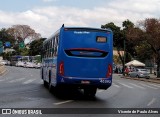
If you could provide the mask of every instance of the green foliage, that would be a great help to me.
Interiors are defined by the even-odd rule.
[[[129,20],[128,19],[126,20],[122,23],[122,26],[125,28],[123,29],[127,29],[133,27],[134,27],[134,23],[133,23]]]
[[[3,43],[4,42],[0,41],[0,48],[3,47]]]
[[[114,47],[124,48],[123,47],[123,42],[124,36],[121,30],[120,31],[120,27],[117,26],[112,22],[109,23],[104,25],[101,25],[101,28],[105,29],[109,29],[108,28],[112,30],[113,32],[113,41]]]
[[[29,49],[25,48],[20,48],[19,51],[20,55],[24,56],[28,56],[29,54]]]
[[[39,63],[41,62],[41,55],[36,55],[35,58],[36,62]]]
[[[30,44],[30,46],[29,55],[33,56],[37,55],[41,55],[42,50],[42,46],[43,42],[45,39],[46,38],[40,38],[42,39],[32,41]]]

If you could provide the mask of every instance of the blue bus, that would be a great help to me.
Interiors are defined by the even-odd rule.
[[[95,28],[79,27],[63,27],[63,26],[49,38],[44,41],[43,44],[42,57],[41,78],[43,79],[45,87],[46,86],[48,86],[50,91],[55,91],[56,87],[61,87],[61,89],[65,87],[72,87],[77,88],[84,89],[84,94],[88,96],[95,96],[97,89],[97,88],[102,89],[106,89],[110,87],[112,83],[112,75],[113,53],[113,35],[111,30],[99,29]]]

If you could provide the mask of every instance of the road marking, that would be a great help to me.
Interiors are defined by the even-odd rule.
[[[40,91],[40,89],[36,89],[34,90],[29,90],[20,92],[10,93],[5,95],[9,96],[7,95],[11,96],[9,95],[15,95],[20,94],[33,92],[38,91]]]
[[[113,85],[114,86],[118,88],[120,88],[120,86],[119,86],[114,83],[112,83]]]
[[[5,80],[6,79],[1,79],[0,82]]]
[[[136,87],[143,89],[146,89],[143,87],[132,83],[128,83]]]
[[[151,86],[150,86],[140,83],[143,87],[144,86],[154,89],[159,89]]]
[[[41,80],[36,83],[40,84],[38,83],[43,83],[43,80]]]
[[[99,93],[104,91],[106,90],[98,90],[97,92]]]
[[[55,105],[59,105],[71,102],[75,101],[73,100],[69,100],[65,101],[56,103],[53,104]]]
[[[122,83],[118,83],[128,88],[134,88],[130,86]]]
[[[152,84],[148,84],[156,87],[160,87],[160,85]]]
[[[25,79],[26,78],[18,78],[20,79],[16,79],[9,81],[9,83],[13,83],[21,81]]]
[[[156,100],[156,98],[154,98],[146,105],[148,106],[152,105]]]
[[[31,79],[29,80],[28,80],[22,83],[23,84],[28,84],[36,80],[37,79]]]

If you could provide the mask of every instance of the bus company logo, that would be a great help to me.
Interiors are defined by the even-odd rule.
[[[90,32],[84,31],[74,31],[74,34],[90,34]]]
[[[80,51],[79,54],[84,55],[93,55],[95,53],[91,52]]]
[[[2,114],[11,114],[11,109],[2,109]]]

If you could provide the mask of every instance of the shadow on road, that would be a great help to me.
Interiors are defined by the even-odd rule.
[[[56,98],[64,100],[86,100],[97,101],[98,100],[95,95],[95,97],[87,96],[85,96],[83,90],[81,89],[71,88],[61,87],[57,89],[52,89],[52,91],[50,93]],[[45,86],[45,88],[49,89],[48,88],[48,87]]]

